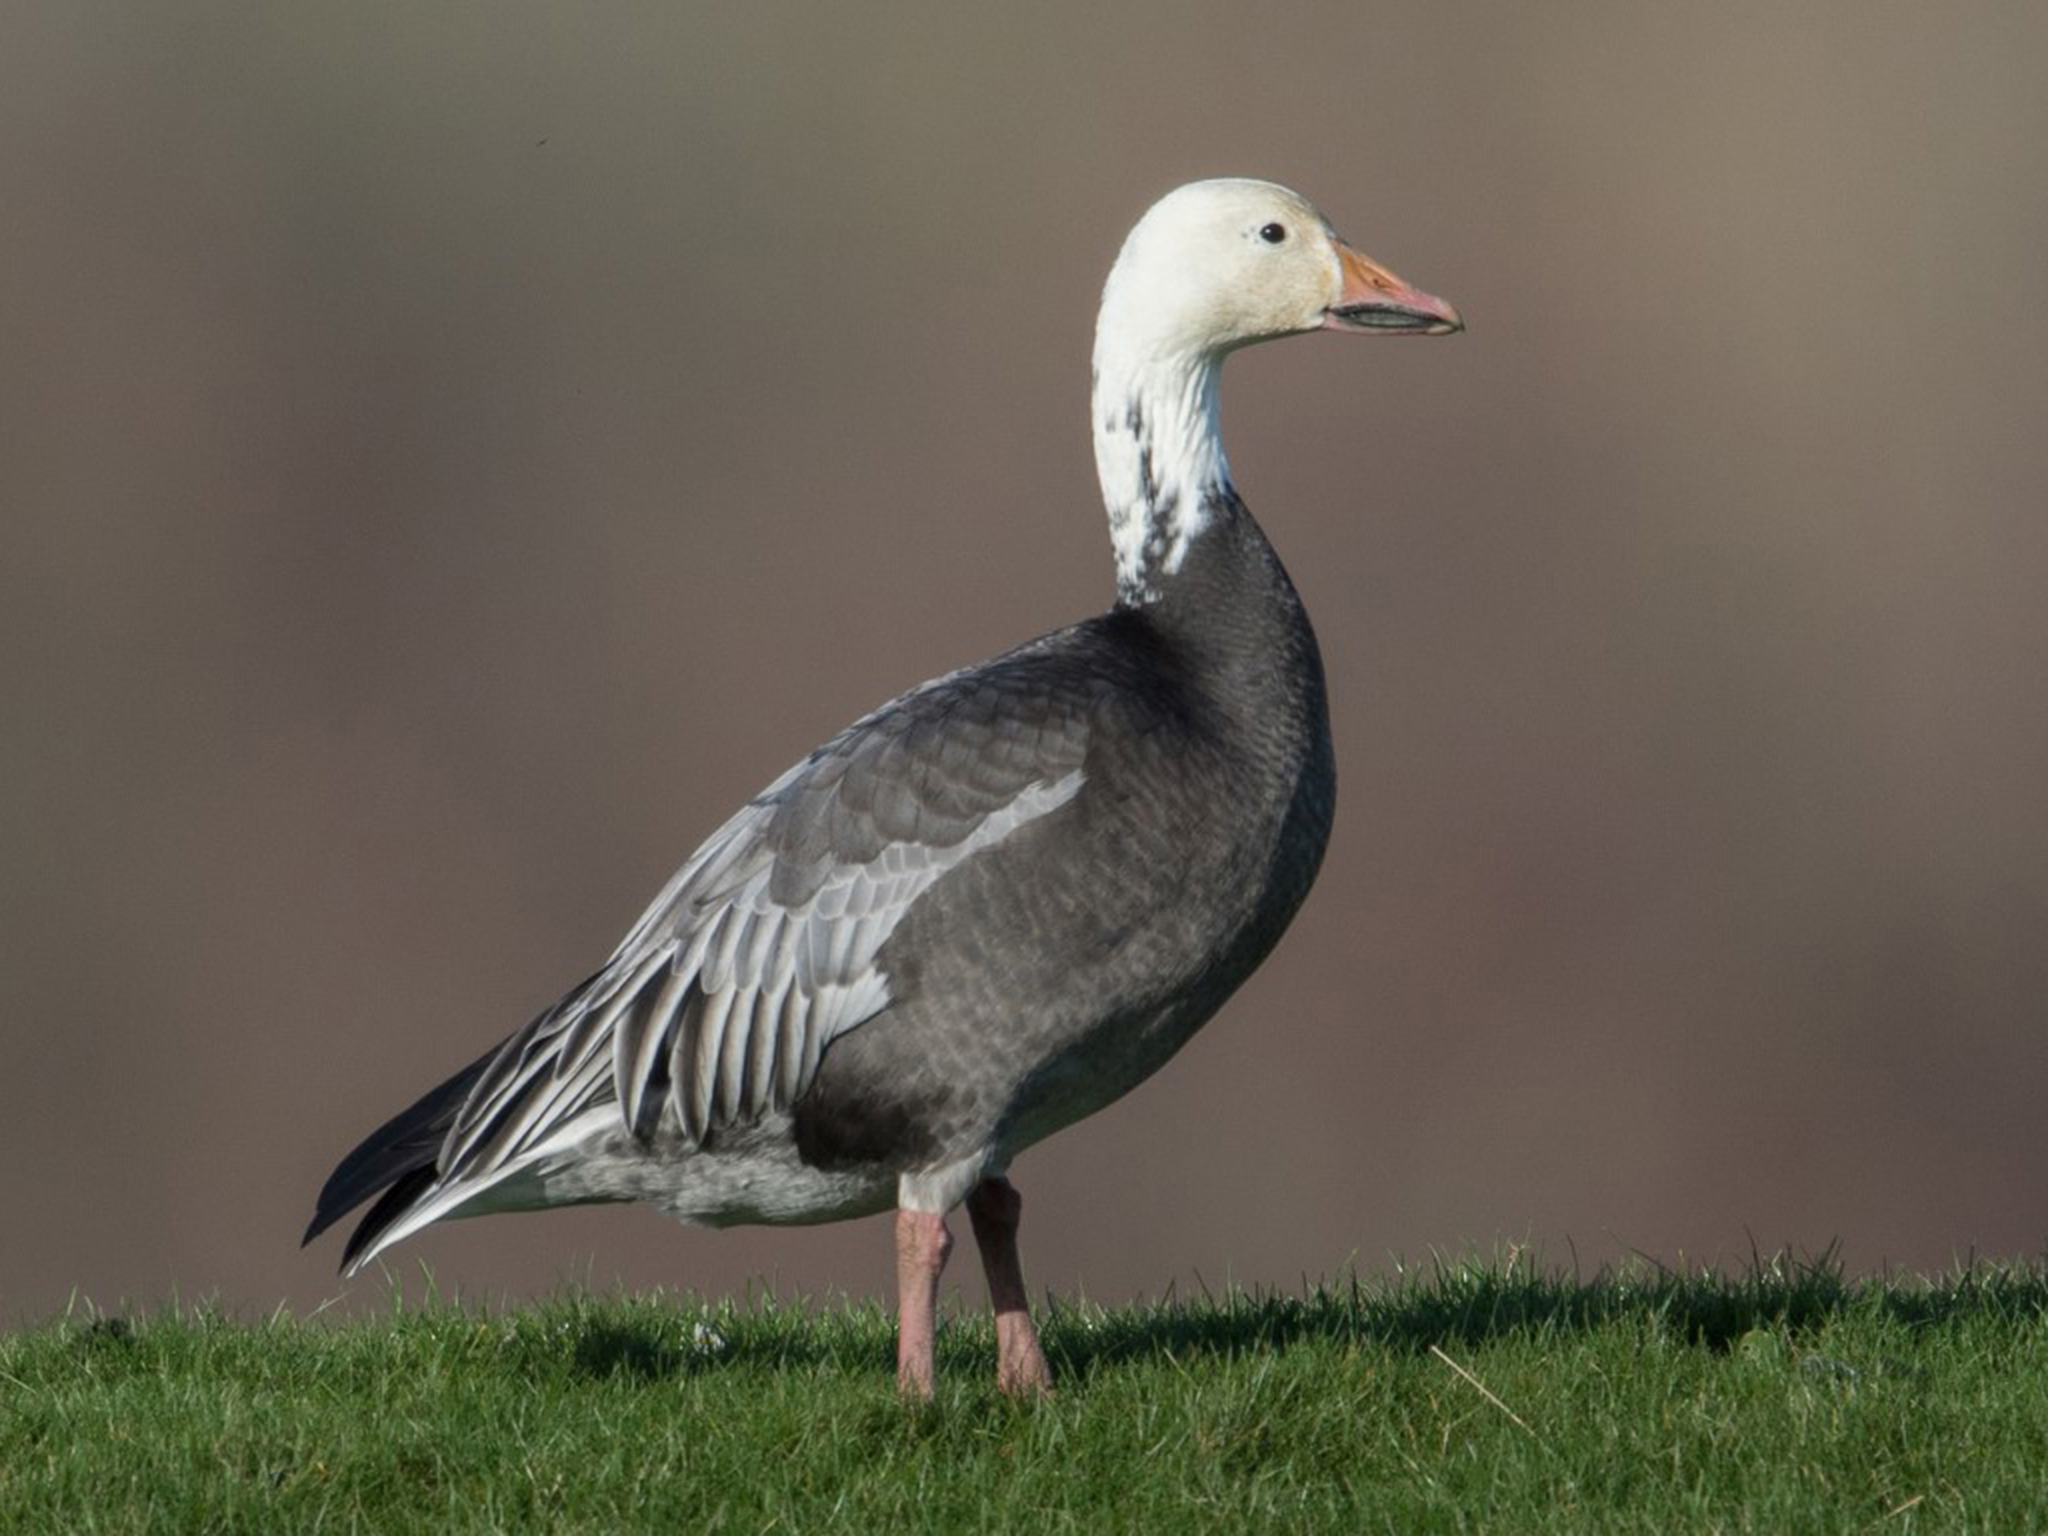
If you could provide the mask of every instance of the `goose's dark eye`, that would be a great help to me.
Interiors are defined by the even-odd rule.
[[[1265,224],[1258,232],[1260,238],[1268,244],[1277,245],[1285,241],[1287,237],[1286,227],[1276,222]]]

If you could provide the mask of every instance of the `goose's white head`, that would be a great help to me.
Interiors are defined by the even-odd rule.
[[[1156,203],[1131,231],[1105,285],[1099,340],[1154,353],[1223,353],[1253,342],[1324,328],[1392,333],[1446,334],[1463,328],[1452,306],[1412,287],[1344,242],[1311,204],[1287,188],[1263,181],[1230,179],[1199,182],[1179,188]]]
[[[1128,602],[1155,596],[1159,579],[1174,572],[1230,488],[1216,425],[1215,379],[1223,356],[1250,343],[1322,329],[1380,334],[1447,334],[1464,328],[1453,306],[1410,285],[1344,242],[1312,204],[1286,188],[1263,181],[1232,179],[1189,183],[1158,201],[1131,231],[1105,285],[1095,345],[1095,431],[1098,465],[1117,552],[1119,593]]]

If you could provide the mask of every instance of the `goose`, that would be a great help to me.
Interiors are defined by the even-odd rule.
[[[596,974],[368,1136],[325,1182],[304,1243],[375,1195],[341,1254],[344,1274],[437,1220],[579,1203],[644,1200],[691,1224],[811,1224],[895,1210],[899,1390],[932,1395],[937,1288],[953,1244],[946,1217],[965,1202],[997,1321],[998,1388],[1020,1396],[1049,1391],[1051,1376],[1029,1312],[1017,1243],[1022,1201],[1006,1172],[1021,1151],[1123,1096],[1171,1057],[1265,958],[1309,892],[1332,828],[1334,767],[1321,655],[1298,592],[1234,486],[1218,434],[1218,370],[1235,348],[1308,331],[1442,335],[1464,328],[1457,311],[1349,247],[1307,200],[1272,182],[1227,178],[1184,185],[1152,205],[1128,235],[1104,286],[1093,356],[1093,445],[1115,558],[1115,601],[1108,611],[912,689],[832,737],[753,798],[692,854]]]

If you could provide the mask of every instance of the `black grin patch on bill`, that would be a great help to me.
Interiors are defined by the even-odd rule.
[[[1456,329],[1440,316],[1394,304],[1364,302],[1332,307],[1329,312],[1348,325],[1363,329],[1374,329],[1401,332],[1446,333]]]

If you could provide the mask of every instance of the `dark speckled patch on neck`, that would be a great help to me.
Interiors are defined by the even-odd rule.
[[[1112,533],[1120,549],[1130,543],[1130,520],[1135,516],[1143,519],[1143,538],[1136,541],[1140,552],[1135,572],[1119,571],[1118,598],[1127,603],[1141,603],[1156,598],[1160,577],[1173,544],[1175,518],[1180,506],[1179,492],[1163,488],[1157,476],[1152,432],[1141,401],[1134,396],[1126,404],[1120,425],[1136,444],[1140,500],[1138,506],[1120,505],[1111,511]],[[1113,432],[1119,425],[1113,414],[1104,425]]]

